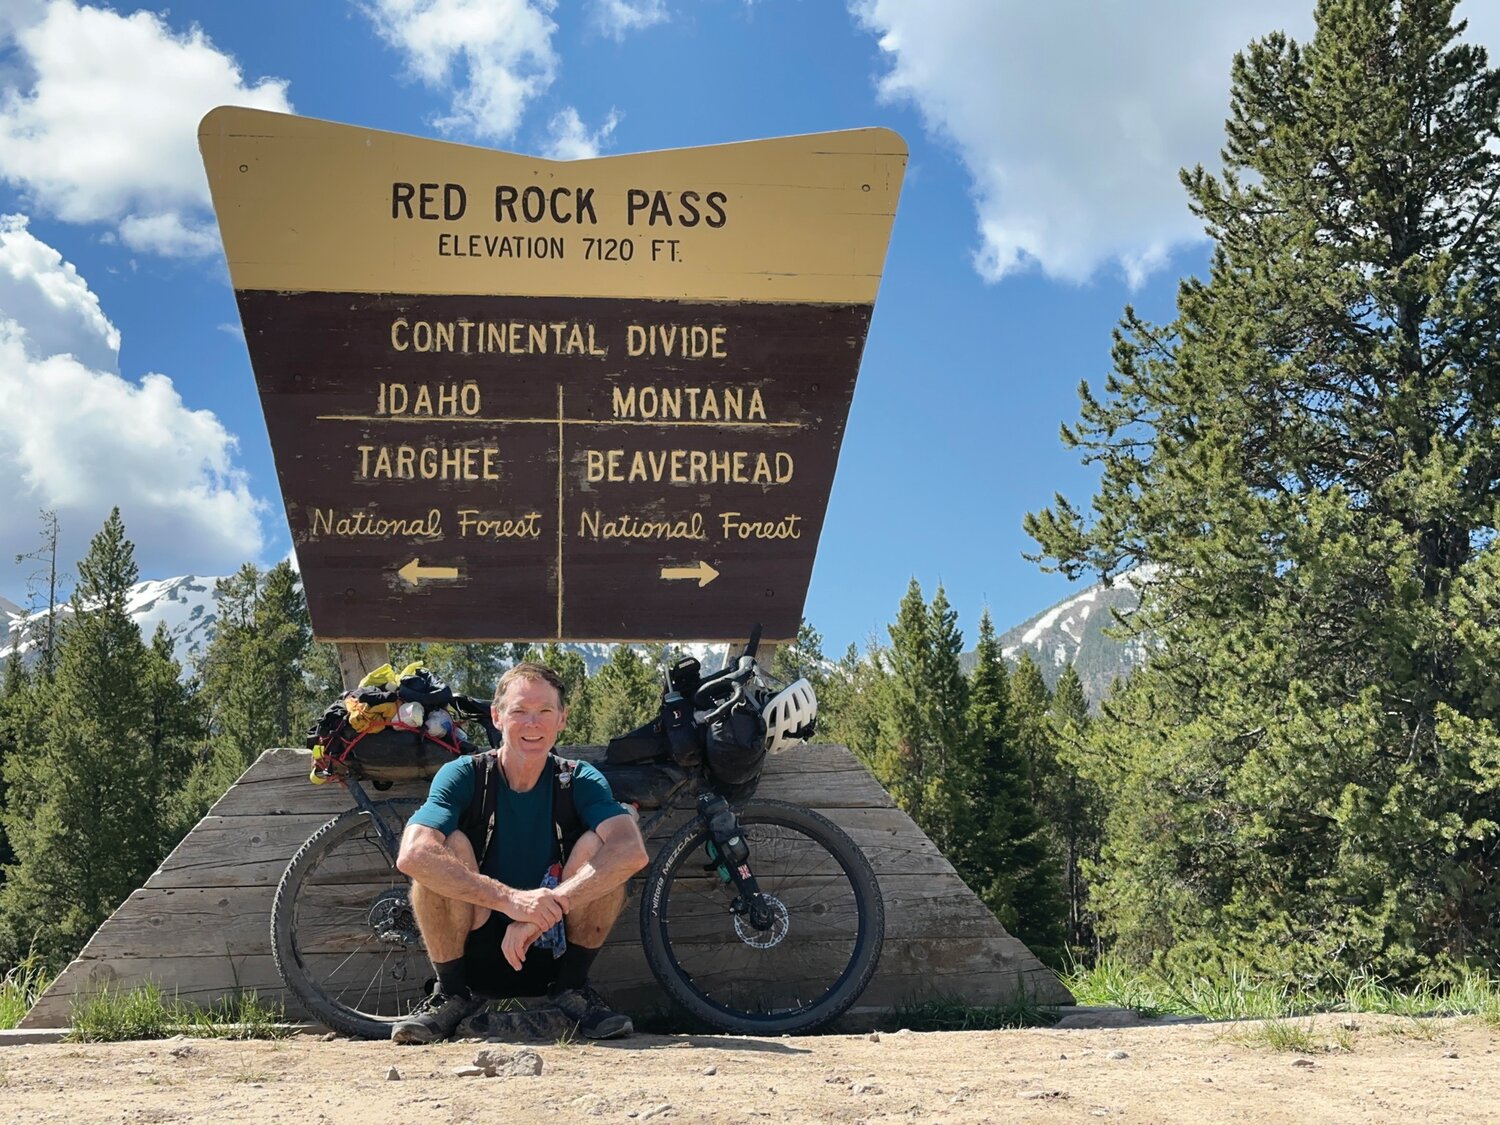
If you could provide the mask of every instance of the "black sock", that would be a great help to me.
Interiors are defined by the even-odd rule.
[[[570,942],[567,948],[557,961],[557,974],[555,980],[555,986],[559,991],[580,988],[586,983],[590,969],[599,952],[597,948],[587,948]]]
[[[446,996],[461,996],[467,994],[468,990],[464,957],[441,963],[433,963],[438,982],[437,987],[439,992]]]

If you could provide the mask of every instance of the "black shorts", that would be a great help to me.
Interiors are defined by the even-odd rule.
[[[503,936],[512,919],[500,912],[492,912],[488,920],[478,929],[471,932],[467,940],[464,954],[466,979],[471,990],[483,996],[494,999],[543,996],[557,977],[557,960],[550,950],[532,946],[524,960],[520,971],[513,970],[505,958],[501,948]]]

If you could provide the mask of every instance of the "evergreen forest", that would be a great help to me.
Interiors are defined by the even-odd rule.
[[[1119,963],[1215,976],[1242,972],[1308,990],[1363,974],[1396,984],[1440,985],[1500,958],[1500,676],[1500,371],[1500,75],[1465,37],[1452,0],[1320,0],[1310,42],[1270,33],[1236,55],[1219,164],[1182,170],[1187,203],[1212,242],[1205,274],[1181,280],[1174,320],[1154,324],[1125,308],[1102,379],[1080,385],[1080,410],[1061,436],[1099,475],[1094,496],[1056,499],[1024,518],[1038,565],[1080,578],[1136,577],[1142,601],[1113,628],[1142,643],[1150,658],[1093,712],[1071,667],[1050,688],[1034,662],[1006,660],[987,612],[969,643],[944,590],[909,584],[883,636],[833,657],[811,624],[775,653],[775,673],[810,678],[820,699],[820,739],[848,744],[1002,922],[1050,965]],[[126,527],[116,511],[75,566],[74,615],[38,632],[39,659],[4,665],[0,724],[0,971],[27,958],[60,968],[264,747],[294,745],[341,688],[334,650],[314,641],[295,572],[249,565],[217,585],[218,630],[197,668],[178,667],[169,636],[141,637],[124,602],[138,576]],[[456,690],[488,697],[499,672],[522,658],[549,661],[570,684],[568,743],[603,742],[654,715],[667,647],[620,648],[592,675],[578,653],[551,646],[432,644],[393,647],[393,664],[419,660]]]

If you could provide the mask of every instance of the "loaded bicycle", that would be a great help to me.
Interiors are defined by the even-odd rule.
[[[606,775],[617,800],[655,809],[640,822],[645,838],[682,815],[686,821],[660,846],[638,887],[640,935],[650,970],[667,994],[700,1022],[725,1031],[755,1035],[807,1032],[834,1020],[855,1002],[875,972],[884,938],[884,907],[871,865],[848,835],[824,816],[795,804],[753,797],[764,757],[811,736],[817,703],[805,679],[777,691],[756,660],[758,628],[742,654],[715,674],[700,678],[696,660],[679,661],[666,675],[659,718],[612,742],[605,761],[593,763]],[[430,986],[431,968],[410,905],[407,880],[394,867],[402,830],[420,800],[372,798],[365,788],[388,789],[393,779],[430,776],[441,758],[477,747],[430,737],[430,731],[396,751],[320,755],[313,780],[337,780],[347,788],[354,805],[316,830],[294,855],[276,890],[271,917],[273,959],[287,987],[316,1018],[343,1034],[381,1039],[422,1000]],[[457,697],[456,711],[484,727],[492,747],[499,739],[483,704]]]

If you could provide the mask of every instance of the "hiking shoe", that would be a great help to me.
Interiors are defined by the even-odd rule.
[[[391,1034],[391,1041],[401,1044],[427,1044],[449,1038],[461,1022],[484,1006],[486,1001],[467,992],[461,995],[447,996],[435,991],[424,999],[410,1016],[394,1025]]]
[[[628,1036],[633,1033],[633,1023],[629,1017],[611,1010],[592,987],[586,984],[581,988],[561,990],[554,988],[548,992],[548,1000],[576,1024],[581,1034],[590,1039],[608,1039]]]

